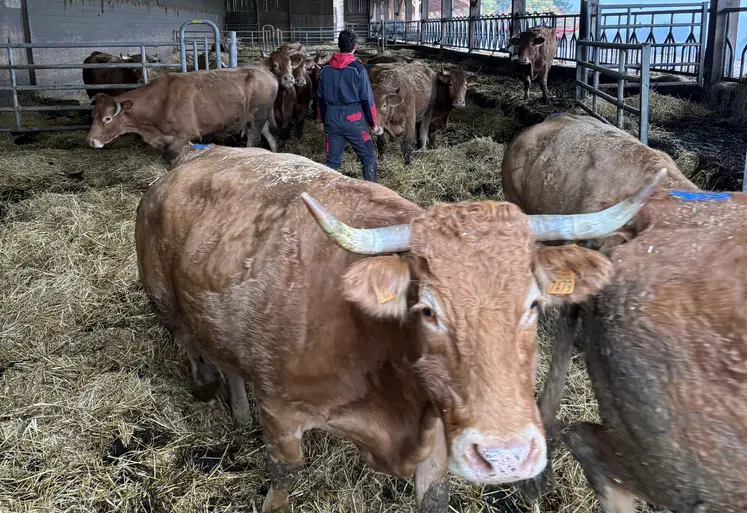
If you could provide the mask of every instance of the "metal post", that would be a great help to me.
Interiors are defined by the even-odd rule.
[[[640,98],[640,118],[639,133],[641,142],[648,145],[649,115],[650,72],[651,43],[646,42],[642,43],[641,58],[641,75]]]
[[[600,63],[600,54],[601,48],[596,46],[592,48],[594,57],[593,61],[594,65],[598,67]],[[599,73],[597,70],[593,70],[592,77],[592,86],[595,90],[599,90]],[[597,114],[597,96],[595,93],[592,97],[592,110]]]
[[[186,26],[192,24],[190,25],[204,24],[213,29],[214,38],[216,46],[216,57],[218,70],[221,68],[220,34],[220,32],[216,24],[209,20],[193,19],[184,22],[180,27],[179,36],[182,64],[182,71],[186,73],[186,49],[184,43]],[[206,68],[209,69],[209,65],[206,64]],[[195,54],[195,58],[197,58],[197,54]],[[207,46],[206,48],[206,55],[207,53]]]
[[[586,69],[581,63],[585,62],[581,56],[585,54],[585,46],[580,39],[577,43],[576,75],[575,95],[575,99],[577,103],[581,102],[584,96],[585,90],[578,84],[581,82],[586,83],[587,74]]]
[[[228,31],[229,43],[229,65],[231,68],[235,68],[238,66],[237,61],[238,56],[237,53],[237,35],[235,31]]]
[[[14,65],[13,50],[9,47],[7,48],[8,60],[12,91],[11,90],[15,122],[16,131],[21,131],[20,110],[17,93],[17,83]]]
[[[624,92],[625,80],[622,76],[626,71],[627,50],[621,49],[618,52],[619,65],[618,70],[621,76],[618,79],[617,98],[619,103],[617,106],[617,124],[618,128],[624,128],[624,108],[621,106],[624,101]]]
[[[710,0],[710,12],[708,18],[708,33],[703,63],[704,71],[703,84],[705,89],[709,89],[713,85],[720,80],[723,70],[725,55],[724,49],[725,45],[725,41],[731,34],[732,40],[736,41],[737,27],[736,23],[726,31],[726,23],[729,16],[724,10],[730,8],[739,7],[741,1],[737,0]]]
[[[148,73],[146,64],[147,62],[145,47],[146,46],[142,45],[140,47],[141,60],[143,76],[143,82],[144,84],[148,84]]]
[[[204,37],[203,40],[204,47],[205,61],[205,70],[209,70],[209,48],[208,41],[207,37]],[[219,46],[219,42],[217,45],[216,43],[216,48],[220,47]],[[217,64],[218,68],[219,70],[219,66]]]
[[[194,70],[197,71],[199,70],[199,62],[198,58],[199,54],[198,49],[198,44],[196,39],[192,40],[193,46],[193,52]]]
[[[700,32],[700,43],[698,65],[698,85],[703,88],[705,76],[705,58],[707,50],[706,45],[708,36],[706,30],[707,26],[709,1],[704,1],[702,5]]]
[[[747,193],[747,156],[746,156],[744,169],[743,176],[742,192]]]

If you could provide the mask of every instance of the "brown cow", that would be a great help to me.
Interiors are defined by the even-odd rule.
[[[429,128],[429,140],[431,145],[435,146],[437,137],[436,133],[447,126],[449,117],[454,108],[462,108],[466,106],[466,95],[469,87],[478,81],[478,77],[473,73],[467,71],[460,67],[453,68],[449,71],[445,71],[442,66],[442,70],[438,73],[437,96]]]
[[[377,108],[378,123],[390,137],[395,138],[401,135],[403,139],[402,144],[405,165],[409,165],[411,160],[412,147],[416,140],[417,123],[421,123],[417,140],[419,148],[425,148],[428,140],[428,129],[436,99],[436,73],[422,62],[408,64],[396,64],[392,67],[375,74],[372,80],[372,88]],[[380,156],[383,154],[385,145],[385,134],[377,136],[377,144]]]
[[[524,100],[528,100],[531,83],[539,77],[545,103],[549,105],[550,101],[547,86],[547,78],[557,50],[557,40],[554,28],[541,26],[531,28],[512,38],[509,44],[518,47],[518,60],[519,70],[524,82]]]
[[[361,59],[361,61],[371,65],[385,63],[409,63],[413,62],[413,58],[403,56],[391,55],[381,55],[365,59]]]
[[[142,69],[138,68],[107,68],[93,69],[90,68],[82,70],[83,80],[84,84],[90,85],[131,84],[135,85],[141,83],[143,76]],[[84,60],[84,64],[125,63],[129,64],[142,63],[142,57],[140,54],[124,55],[117,56],[102,52],[94,51]],[[94,89],[86,89],[87,95],[91,98],[101,91],[105,91],[114,96],[124,93],[132,89],[126,88],[115,88],[102,90]],[[157,56],[146,55],[147,61],[151,63],[159,62]]]
[[[245,133],[247,137],[247,146],[256,144],[261,132],[274,150],[275,143],[268,126],[273,124],[272,115],[272,106],[278,91],[276,78],[261,67],[175,73],[165,75],[142,87],[114,97],[100,93],[95,96],[95,104],[92,114],[93,122],[88,135],[88,142],[91,147],[100,148],[125,133],[137,133],[152,147],[164,151],[167,158],[173,160],[189,141],[208,134],[221,134]]]
[[[294,69],[293,74],[294,74],[296,97],[296,105],[294,111],[293,119],[295,123],[296,131],[298,138],[302,138],[305,121],[309,113],[309,109],[313,98],[313,84],[307,69],[316,65],[313,59],[304,59]]]
[[[279,86],[281,90],[286,90],[293,87],[295,83],[293,76],[291,58],[285,51],[277,50],[268,55],[264,52],[261,53],[263,59],[261,64],[272,72],[277,78]]]
[[[400,477],[414,474],[419,512],[445,513],[448,507],[447,466],[458,476],[479,483],[501,483],[534,476],[546,466],[545,442],[534,397],[536,313],[538,301],[578,303],[597,291],[609,278],[610,262],[601,254],[575,246],[543,247],[534,243],[551,237],[582,238],[613,230],[635,214],[652,190],[651,185],[620,206],[628,214],[611,225],[597,224],[593,232],[573,232],[574,220],[563,217],[528,218],[515,205],[488,201],[437,205],[425,210],[379,184],[352,179],[302,156],[215,146],[158,179],[144,195],[137,210],[136,245],[139,275],[158,317],[190,355],[195,381],[215,391],[216,365],[228,373],[233,407],[248,409],[242,378],[252,382],[259,406],[272,484],[261,511],[276,512],[288,508],[288,494],[303,464],[301,442],[304,431],[319,428],[352,441],[373,469]],[[566,296],[546,293],[562,269],[576,275],[575,290]]]
[[[552,367],[540,403],[545,428],[551,425],[562,394],[574,342],[581,347],[598,403],[601,424],[582,422],[567,426],[558,437],[578,460],[605,513],[635,512],[634,496],[664,509],[685,513],[735,513],[747,511],[747,297],[747,259],[744,252],[747,247],[747,194],[660,190],[634,219],[634,239],[613,249],[609,255],[616,268],[611,282],[579,310],[566,317],[555,343]]]
[[[526,214],[571,214],[597,212],[621,200],[648,180],[662,168],[668,169],[668,176],[661,186],[672,189],[697,190],[696,186],[683,175],[675,163],[666,153],[648,147],[629,133],[589,116],[564,113],[549,117],[544,121],[524,130],[506,147],[502,167],[503,190],[507,200],[517,204]],[[596,241],[597,247],[608,249],[614,245],[630,238],[629,230],[623,229],[602,241]]]

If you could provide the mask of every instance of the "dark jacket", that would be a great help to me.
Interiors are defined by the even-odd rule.
[[[318,98],[318,109],[319,119],[324,122],[328,106],[359,106],[371,128],[376,126],[376,108],[370,81],[368,74],[364,66],[356,60],[352,53],[336,53],[321,69],[317,94]]]

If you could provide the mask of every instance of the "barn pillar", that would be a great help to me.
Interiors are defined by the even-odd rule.
[[[725,45],[727,38],[732,44],[733,52],[736,51],[737,34],[739,14],[730,15],[723,10],[740,6],[740,0],[710,0],[710,10],[708,22],[708,31],[705,54],[703,62],[703,85],[706,90],[721,79],[725,63],[725,58],[729,56],[725,50]]]
[[[469,21],[469,35],[468,52],[471,53],[477,42],[476,39],[477,19],[480,15],[481,4],[480,0],[470,0]]]
[[[453,7],[453,0],[441,0],[441,35],[440,46],[443,50],[444,43],[446,40],[446,34],[447,24],[443,20],[447,19],[452,17]]]
[[[519,23],[517,23],[517,15],[526,12],[526,0],[512,0],[511,5],[511,13],[512,17],[511,24],[511,36],[518,35],[521,31],[521,27]]]
[[[412,21],[413,19],[413,4],[412,0],[404,0],[405,4],[405,20],[408,21]]]

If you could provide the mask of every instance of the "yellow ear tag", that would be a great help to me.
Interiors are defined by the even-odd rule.
[[[570,295],[575,289],[575,276],[573,272],[567,271],[561,271],[556,274],[556,279],[552,282],[548,288],[547,293],[554,295]]]
[[[396,298],[397,294],[392,291],[388,290],[379,294],[378,300],[379,298],[379,303],[382,304],[390,301]]]

